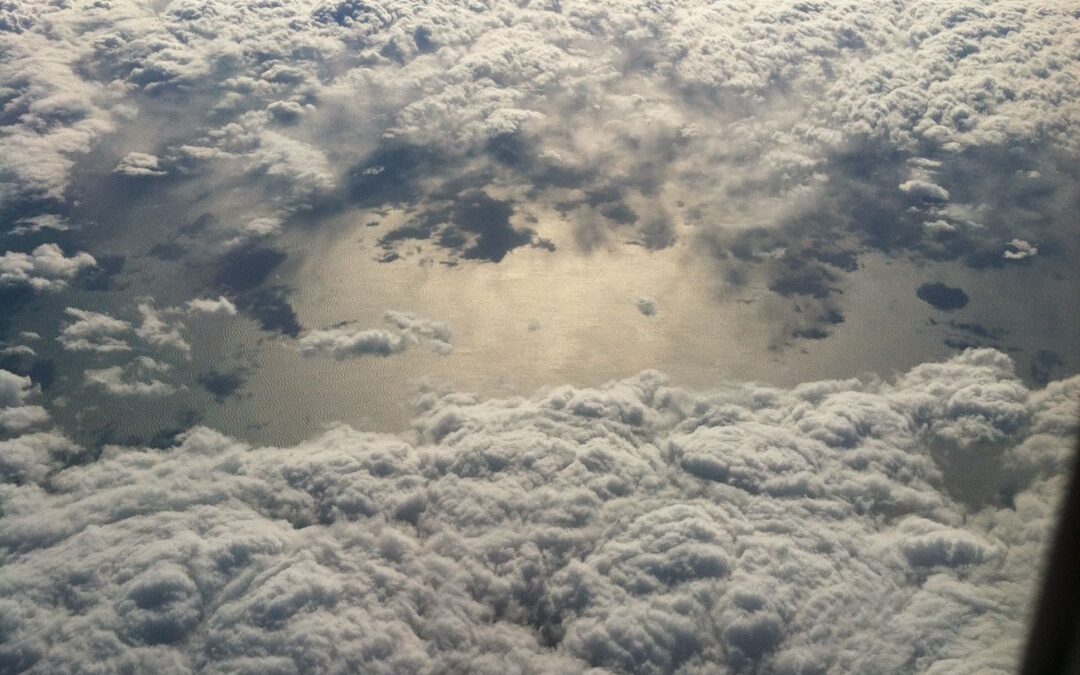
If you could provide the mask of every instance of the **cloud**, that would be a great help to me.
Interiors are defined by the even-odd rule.
[[[16,375],[5,370],[0,369],[0,406],[5,406],[22,405],[23,401],[30,390],[30,378]]]
[[[140,380],[136,378],[148,378],[151,374],[168,372],[169,366],[148,357],[140,357],[125,366],[115,366],[103,369],[84,371],[84,380],[87,385],[94,386],[114,396],[131,396],[154,397],[166,396],[176,392],[180,388],[153,378]]]
[[[380,329],[370,329],[360,330],[344,327],[311,331],[299,338],[298,343],[301,355],[312,357],[327,355],[339,360],[354,357],[371,355],[386,356],[403,352],[408,347],[408,340],[403,333]]]
[[[406,351],[409,347],[420,343],[422,339],[437,353],[445,355],[453,352],[451,328],[443,322],[426,319],[407,312],[387,311],[384,317],[386,321],[394,325],[397,330],[377,329],[359,329],[348,325],[310,331],[298,339],[298,347],[303,357],[328,356],[339,360],[363,356],[388,356]]]
[[[161,168],[159,158],[155,155],[138,152],[130,152],[122,158],[112,172],[131,177],[159,177],[168,175],[167,171]]]
[[[23,235],[36,234],[47,230],[60,231],[66,231],[72,229],[67,220],[61,216],[54,214],[43,214],[41,215],[19,219],[15,227],[11,229],[11,234],[19,236]]]
[[[1033,257],[1038,254],[1038,247],[1022,239],[1013,239],[1008,244],[1009,248],[1002,254],[1004,258],[1012,260],[1021,260]]]
[[[44,28],[56,20],[66,24],[71,15],[47,10],[50,20],[29,25],[28,29],[14,34],[2,32],[5,57],[0,63],[0,86],[5,92],[5,110],[12,116],[0,135],[0,199],[17,199],[29,196],[61,200],[77,156],[89,151],[102,136],[114,130],[116,121],[132,110],[111,100],[105,86],[81,77],[77,63],[86,53],[89,44],[79,44],[80,35],[62,31],[68,38],[59,39]],[[50,59],[42,60],[41,54],[50,54]],[[98,36],[84,35],[91,41]]]
[[[237,313],[237,308],[229,299],[224,296],[220,296],[216,299],[210,298],[199,298],[188,301],[186,305],[188,313],[219,314],[230,316],[235,316]]]
[[[1080,400],[1080,377],[1029,390],[1016,378],[1007,355],[983,349],[917,368],[893,380],[808,382],[786,390],[750,385],[708,394],[678,389],[653,372],[597,388],[556,387],[527,398],[486,399],[458,392],[424,393],[412,433],[398,436],[336,428],[294,447],[252,448],[203,427],[192,428],[163,450],[108,446],[96,462],[70,463],[74,445],[56,433],[28,434],[0,444],[0,542],[7,552],[1,572],[6,622],[0,655],[17,669],[62,670],[78,667],[93,652],[101,669],[231,672],[362,670],[366,672],[588,672],[881,672],[964,668],[987,672],[1012,672],[1021,646],[1028,604],[1064,483]],[[939,441],[967,428],[985,428],[973,445],[994,488],[1008,492],[1008,503],[964,504],[946,490],[955,468]]]
[[[192,347],[183,334],[185,325],[180,316],[194,313],[235,315],[237,310],[230,300],[221,295],[218,299],[196,298],[182,306],[159,308],[155,307],[151,298],[145,298],[136,305],[141,319],[138,325],[109,315],[71,307],[66,308],[65,313],[76,320],[62,329],[57,339],[67,350],[106,353],[132,350],[132,346],[123,337],[132,333],[150,347],[176,349],[186,357],[190,357]]]
[[[181,331],[185,326],[180,320],[168,320],[167,316],[176,312],[172,307],[160,311],[153,306],[152,301],[138,303],[138,310],[143,319],[135,332],[141,338],[155,347],[170,347],[178,350],[186,355],[190,355],[191,346],[182,335]]]
[[[15,346],[10,346],[0,349],[0,355],[9,356],[27,356],[32,357],[37,355],[33,348],[26,345],[13,345]]]
[[[20,433],[32,427],[40,425],[48,421],[49,417],[45,409],[37,405],[26,405],[27,400],[37,392],[30,379],[0,368],[0,430],[10,433]]]
[[[44,425],[51,418],[45,408],[39,405],[23,405],[15,407],[11,407],[0,409],[0,429],[12,433],[21,433],[33,427]]]
[[[118,169],[210,183],[243,173],[236,196],[256,204],[274,203],[280,215],[403,204],[410,216],[386,259],[407,259],[418,236],[455,255],[451,261],[497,261],[517,247],[571,244],[590,250],[613,241],[660,249],[685,240],[708,256],[732,229],[832,223],[824,238],[853,256],[868,248],[905,249],[932,256],[972,257],[981,239],[943,227],[945,207],[981,207],[959,180],[971,166],[995,167],[976,152],[1027,148],[1031,159],[1018,175],[1064,204],[1068,186],[1054,183],[1080,134],[1080,115],[1059,103],[1080,96],[1068,10],[1049,5],[1036,12],[1013,0],[975,10],[956,0],[936,0],[916,7],[877,1],[849,5],[798,2],[715,4],[696,2],[658,9],[641,2],[490,3],[472,8],[402,2],[230,3],[213,0],[194,8],[174,5],[161,11],[124,1],[80,11],[73,7],[23,8],[11,16],[0,80],[12,94],[3,143],[4,194],[63,195],[79,157],[115,130],[127,135],[120,147],[141,147],[152,123],[142,121],[166,108],[181,120],[165,148],[125,155]],[[1064,227],[1058,220],[1029,227],[1005,212],[988,227],[987,239],[1053,242],[1044,230]],[[481,193],[505,205],[515,218],[482,222],[445,208]],[[199,91],[199,110],[172,108],[163,92]],[[912,231],[892,210],[919,201],[918,221],[939,225]],[[542,230],[555,210],[573,233],[556,239]],[[911,171],[846,171],[845,163],[866,166],[871,159]],[[851,197],[874,185],[869,205]],[[804,239],[800,232],[775,243],[781,247]],[[423,149],[411,157],[393,155],[404,147]],[[909,192],[877,199],[901,185]],[[855,229],[855,241],[835,233]]]
[[[238,395],[245,383],[248,373],[246,369],[239,368],[229,371],[208,371],[200,374],[196,382],[220,404],[225,402],[228,398]]]
[[[6,370],[0,369],[0,431],[11,433],[20,433],[32,427],[41,425],[49,420],[48,414],[44,408],[38,405],[27,405],[25,401],[37,392],[30,379],[10,372]]]
[[[27,483],[34,484],[43,480],[73,458],[80,454],[82,449],[64,435],[54,431],[42,431],[19,435],[10,439],[0,440],[0,477],[5,483],[17,485]]]
[[[27,285],[37,290],[57,290],[65,287],[82,269],[96,266],[96,259],[87,252],[80,252],[68,257],[58,245],[49,243],[38,246],[30,253],[7,251],[0,258],[0,286],[9,285]]]
[[[937,309],[944,311],[950,311],[963,308],[969,303],[969,297],[963,289],[951,287],[939,282],[921,284],[916,291],[917,297]]]
[[[237,231],[235,235],[224,243],[225,249],[237,248],[278,234],[281,230],[281,219],[277,217],[262,217],[252,219]]]
[[[913,179],[900,184],[899,189],[903,192],[912,196],[926,201],[937,202],[944,202],[949,200],[949,192],[937,184],[924,180]]]
[[[57,339],[66,350],[75,351],[91,351],[101,353],[128,351],[132,348],[121,336],[133,330],[133,326],[128,322],[105,314],[69,307],[64,312],[75,320],[62,329]]]
[[[651,298],[642,296],[635,299],[634,303],[640,313],[645,316],[650,317],[654,316],[657,312],[658,309],[656,300]]]
[[[441,321],[424,318],[408,312],[390,310],[385,313],[384,318],[399,329],[403,334],[426,339],[435,351],[442,353],[449,353],[452,349],[453,334],[449,325]]]
[[[154,671],[575,672],[593,668],[650,672],[853,672],[940,669],[1010,670],[1042,534],[1050,524],[1075,418],[1077,380],[1026,389],[1000,353],[981,351],[912,370],[891,383],[816,382],[789,389],[750,387],[710,395],[669,387],[653,374],[599,388],[558,387],[524,399],[485,400],[459,392],[423,397],[413,436],[395,437],[337,429],[298,447],[251,449],[206,429],[192,429],[170,450],[106,447],[99,462],[72,464],[79,448],[56,431],[0,439],[0,543],[5,551],[1,660],[16,669],[78,670],[91,653],[102,670]],[[588,251],[617,240],[659,249],[681,240],[737,265],[768,265],[767,289],[807,305],[801,337],[819,337],[843,316],[827,303],[866,247],[957,260],[986,238],[998,266],[1056,240],[997,203],[1069,203],[1053,153],[1074,156],[1080,118],[1065,102],[1080,96],[1071,9],[1007,1],[976,7],[950,0],[919,3],[489,2],[177,3],[161,9],[119,0],[91,6],[8,2],[0,10],[0,75],[5,125],[0,134],[0,201],[63,200],[80,158],[114,130],[138,139],[161,135],[138,117],[144,105],[159,115],[175,91],[192,101],[160,155],[127,154],[117,172],[209,182],[243,175],[229,201],[273,204],[278,216],[247,222],[222,266],[248,258],[254,265],[219,280],[242,308],[291,335],[302,332],[281,288],[258,288],[286,254],[242,246],[277,234],[279,215],[401,205],[413,220],[383,243],[428,241],[460,255],[447,262],[500,261],[510,250],[540,243],[551,220],[567,220],[568,240]],[[130,336],[189,354],[181,313],[230,310],[231,300],[196,299],[181,307],[139,306],[140,324],[72,307],[58,339],[66,350],[128,351]],[[420,342],[449,353],[452,335],[445,323],[389,312],[387,329],[338,326],[301,335],[300,353],[338,358],[399,353]],[[61,288],[95,260],[48,245],[0,257],[0,283]],[[963,179],[1005,155],[1044,170],[991,191]],[[996,500],[971,506],[951,493],[961,458],[986,468]],[[88,371],[96,387],[169,387],[118,367]],[[968,303],[964,290],[926,283],[917,295],[941,310]],[[33,414],[20,399],[0,413],[14,435]],[[738,247],[743,232],[764,232],[760,246]],[[49,229],[43,219],[16,226],[29,235]],[[203,383],[227,397],[231,381]]]

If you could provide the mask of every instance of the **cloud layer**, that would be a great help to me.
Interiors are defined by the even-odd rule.
[[[458,392],[424,394],[412,433],[394,437],[338,428],[292,448],[251,448],[203,427],[189,430],[168,450],[108,446],[94,463],[71,463],[78,449],[54,432],[28,433],[3,441],[0,499],[0,582],[3,623],[0,658],[15,670],[53,672],[78,669],[91,653],[101,670],[181,672],[582,672],[699,673],[780,672],[1013,671],[1034,578],[1071,451],[1080,391],[1078,377],[1031,391],[1014,376],[1008,356],[986,349],[916,368],[890,382],[824,381],[781,390],[747,385],[705,395],[671,387],[655,372],[595,389],[555,388],[527,398],[485,400]],[[990,498],[954,496],[949,487],[965,466],[978,466]],[[22,405],[23,385],[13,380],[5,405]]]

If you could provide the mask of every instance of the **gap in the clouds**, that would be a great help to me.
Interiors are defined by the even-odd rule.
[[[275,176],[245,171],[241,162],[212,167],[178,161],[168,176],[121,176],[112,170],[128,152],[156,153],[235,113],[186,111],[174,96],[148,102],[145,113],[80,160],[65,216],[79,227],[52,237],[69,248],[87,248],[102,262],[48,312],[67,304],[129,311],[138,296],[153,296],[160,307],[219,292],[232,296],[243,315],[237,325],[197,346],[194,364],[176,364],[188,385],[183,402],[146,402],[140,419],[163,418],[168,424],[136,433],[153,435],[175,430],[189,412],[241,437],[264,442],[295,441],[334,421],[393,431],[409,423],[414,383],[432,379],[489,394],[524,392],[558,381],[590,386],[655,366],[693,387],[749,378],[780,384],[902,369],[970,346],[989,345],[1012,351],[1024,378],[1044,382],[1080,368],[1076,317],[1060,311],[1076,288],[1075,242],[1055,240],[1076,197],[1076,165],[1040,146],[1021,151],[986,149],[928,160],[866,142],[829,158],[828,181],[798,208],[761,215],[759,226],[731,227],[729,215],[664,196],[663,154],[642,160],[631,176],[606,176],[593,166],[569,167],[540,152],[542,144],[524,134],[506,134],[457,156],[403,142],[377,144],[351,167],[338,190],[299,196]],[[292,340],[308,330],[351,321],[376,327],[393,308],[448,322],[455,332],[455,354],[445,358],[422,352],[330,363],[300,360]],[[58,401],[83,403],[106,439],[124,438],[125,404],[77,394],[84,362],[60,353],[17,365],[51,380]],[[963,290],[971,302],[943,314],[919,300],[919,286],[936,283]],[[720,203],[752,216],[759,197],[778,187],[747,184],[747,193],[727,192]],[[1038,247],[1038,257],[1007,258],[1023,252],[1003,237],[1018,223]],[[246,373],[238,388],[222,396],[205,373]],[[43,301],[10,302],[16,319]],[[1021,289],[1035,285],[1047,291],[1033,300]],[[650,313],[639,311],[638,299],[649,298]],[[679,204],[674,213],[652,203]],[[934,186],[950,193],[943,203]]]

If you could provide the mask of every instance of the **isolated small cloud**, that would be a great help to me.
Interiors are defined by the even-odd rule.
[[[281,218],[269,216],[251,219],[234,233],[232,237],[224,243],[225,249],[234,248],[276,235],[281,231]]]
[[[161,167],[159,158],[155,155],[138,152],[130,152],[122,158],[112,172],[119,174],[134,177],[160,177],[169,173]]]
[[[237,309],[234,303],[224,296],[220,296],[216,299],[210,298],[199,298],[191,300],[186,303],[188,313],[219,314],[229,316],[235,316],[237,313]]]
[[[1008,248],[1003,253],[1004,258],[1012,260],[1021,260],[1035,256],[1038,252],[1038,247],[1025,240],[1019,239],[1013,239],[1008,244]]]
[[[305,356],[330,356],[338,360],[361,356],[386,356],[403,352],[407,347],[409,342],[403,333],[380,329],[356,329],[348,327],[311,331],[298,339],[300,353]]]
[[[46,230],[61,231],[66,231],[72,228],[64,217],[54,214],[45,214],[17,220],[16,225],[11,231],[12,235],[25,235],[36,234]]]
[[[36,356],[36,351],[31,347],[27,345],[14,345],[0,348],[0,355],[9,356],[22,356],[31,357]]]
[[[445,355],[452,352],[452,331],[446,323],[417,316],[408,312],[386,311],[384,319],[394,325],[397,330],[381,329],[362,329],[349,325],[311,331],[299,338],[298,345],[301,354],[305,356],[328,356],[339,360],[363,356],[387,356],[404,352],[411,346],[425,342],[437,353]]]
[[[642,296],[635,299],[634,304],[642,315],[649,317],[654,316],[657,312],[658,308],[657,301],[651,298]]]
[[[948,233],[955,232],[957,229],[956,225],[944,219],[938,219],[931,221],[924,221],[923,226],[928,232],[935,233]]]

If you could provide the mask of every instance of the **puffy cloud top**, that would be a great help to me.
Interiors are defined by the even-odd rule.
[[[586,672],[882,672],[963,668],[987,672],[1012,672],[1043,541],[1052,519],[1080,399],[1080,378],[1030,391],[1016,379],[1008,356],[985,349],[917,368],[890,382],[832,381],[779,389],[751,386],[710,394],[674,389],[655,372],[595,389],[560,387],[526,398],[487,400],[458,392],[424,394],[412,433],[396,437],[339,427],[295,447],[251,448],[200,426],[183,434],[169,450],[109,446],[95,463],[65,464],[73,449],[59,434],[29,434],[5,442],[0,503],[0,574],[5,622],[0,657],[14,668],[48,672],[78,669],[92,653],[101,669],[172,672]],[[964,504],[949,494],[950,452],[964,451],[998,467],[1010,503]]]
[[[0,256],[0,285],[28,285],[39,290],[54,290],[63,288],[81,269],[96,266],[96,260],[89,253],[79,252],[71,256],[66,256],[60,246],[53,244],[42,244],[29,253],[25,253],[9,251]]]

